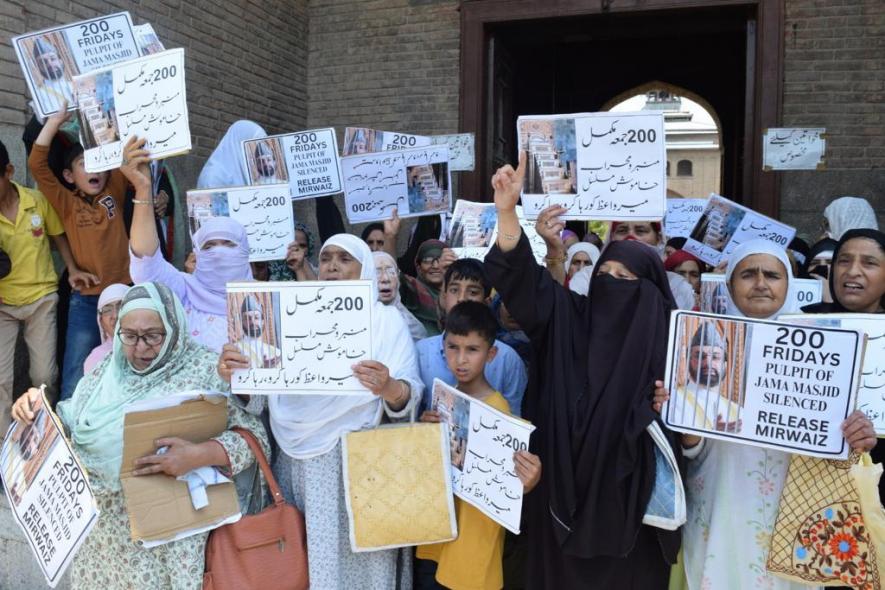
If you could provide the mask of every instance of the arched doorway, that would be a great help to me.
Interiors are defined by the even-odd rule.
[[[693,198],[706,198],[711,193],[722,194],[722,168],[723,156],[721,127],[718,116],[710,104],[702,97],[684,88],[658,81],[652,81],[620,94],[605,103],[601,110],[616,112],[649,111],[664,113],[667,155],[667,182],[668,196],[678,196]]]
[[[783,81],[783,3],[754,0],[624,0],[596,3],[583,0],[461,0],[461,131],[476,133],[477,171],[461,176],[461,194],[489,197],[488,180],[497,165],[516,160],[515,124],[517,116],[601,111],[608,101],[651,80],[664,80],[705,98],[719,118],[722,155],[722,194],[768,215],[778,216],[778,177],[762,172],[761,141],[762,130],[779,124]]]

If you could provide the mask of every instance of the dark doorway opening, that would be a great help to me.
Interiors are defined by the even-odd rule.
[[[477,133],[477,171],[463,179],[462,193],[489,197],[488,180],[496,167],[516,160],[516,118],[521,115],[591,112],[605,110],[617,96],[655,80],[685,89],[702,98],[715,110],[721,124],[722,170],[722,191],[725,196],[769,214],[778,215],[775,179],[762,174],[758,142],[762,128],[776,125],[780,104],[780,80],[771,74],[780,70],[780,59],[774,64],[763,61],[773,53],[780,57],[780,37],[772,44],[770,21],[780,21],[781,12],[766,14],[766,43],[760,39],[760,10],[754,3],[730,2],[711,7],[711,3],[682,2],[687,8],[672,8],[681,2],[671,1],[667,10],[639,7],[617,11],[611,2],[611,12],[600,12],[600,6],[563,0],[549,4],[519,0],[481,0],[462,4],[462,129]]]

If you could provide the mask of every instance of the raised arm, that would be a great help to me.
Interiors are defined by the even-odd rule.
[[[67,209],[70,205],[70,200],[67,196],[69,192],[56,177],[49,165],[48,159],[50,146],[61,125],[67,120],[69,114],[66,110],[66,104],[62,104],[60,110],[48,118],[36,138],[28,160],[29,167],[38,187],[61,218],[65,218]]]
[[[133,254],[139,257],[151,256],[159,249],[159,240],[156,229],[152,188],[148,151],[144,149],[145,139],[139,139],[133,136],[127,142],[124,148],[123,159],[123,164],[120,169],[135,189],[135,195],[133,199],[133,216],[130,231],[130,247]]]

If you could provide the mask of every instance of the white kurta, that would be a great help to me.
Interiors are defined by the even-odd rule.
[[[807,590],[809,586],[785,580],[765,572],[769,543],[790,461],[790,453],[705,438],[698,446],[684,451],[687,461],[686,473],[687,521],[683,530],[683,548],[687,581],[690,590],[743,590],[747,589],[774,590]]]

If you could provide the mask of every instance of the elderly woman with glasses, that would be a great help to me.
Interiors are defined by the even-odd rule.
[[[216,374],[217,354],[190,338],[182,304],[169,288],[157,283],[145,283],[129,289],[123,298],[113,339],[113,352],[79,382],[72,398],[58,404],[58,414],[70,436],[74,450],[87,470],[101,516],[75,557],[72,565],[71,586],[76,589],[113,588],[142,589],[168,588],[197,590],[202,587],[206,531],[148,549],[131,541],[128,515],[120,478],[123,447],[123,426],[126,406],[134,402],[191,390],[224,391],[229,388]],[[268,453],[266,433],[258,418],[246,413],[231,399],[228,404],[228,430],[205,442],[192,442],[178,438],[163,438],[156,441],[157,448],[166,447],[166,451],[136,459],[134,476],[161,474],[176,478],[202,466],[213,466],[229,476],[235,475],[252,465],[253,456],[244,439],[231,429],[239,426],[256,434]],[[15,403],[12,417],[27,426],[35,419],[33,408],[41,391],[32,388]]]

